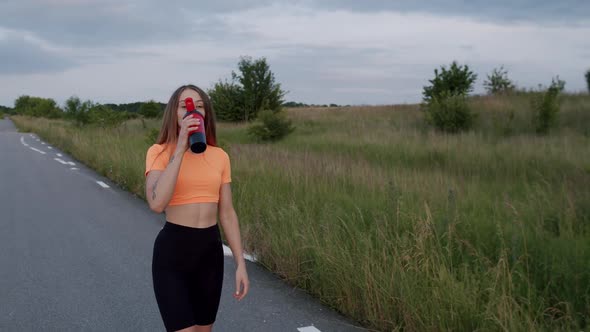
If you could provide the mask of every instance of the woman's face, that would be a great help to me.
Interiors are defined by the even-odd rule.
[[[199,93],[187,87],[181,94],[179,98],[179,103],[177,111],[178,127],[180,128],[183,118],[187,110],[185,104],[185,98],[189,97],[192,98],[193,102],[195,106],[196,110],[203,114],[203,118],[205,118],[205,113],[204,104],[201,97]]]

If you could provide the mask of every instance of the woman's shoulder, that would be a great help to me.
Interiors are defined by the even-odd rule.
[[[209,150],[213,154],[217,156],[230,158],[229,157],[229,154],[222,148],[217,146],[207,145],[207,150]]]
[[[159,153],[169,148],[169,147],[167,143],[162,143],[164,144],[154,144],[149,147],[147,151],[149,153]]]

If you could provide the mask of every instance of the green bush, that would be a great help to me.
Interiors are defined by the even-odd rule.
[[[247,121],[254,120],[261,111],[267,109],[278,112],[283,104],[283,98],[286,92],[282,90],[281,85],[275,81],[274,73],[271,70],[264,57],[259,59],[253,59],[250,57],[242,57],[238,64],[239,73],[232,72],[232,81],[220,81],[214,85],[214,87],[208,91],[210,97],[218,119],[224,121]]]
[[[275,141],[284,137],[290,133],[295,129],[290,120],[286,119],[284,113],[280,112],[274,112],[270,110],[263,110],[258,115],[258,122],[247,129],[248,135],[249,135],[258,141]]]
[[[429,81],[432,85],[423,87],[423,99],[425,103],[422,108],[426,111],[426,122],[440,130],[452,133],[470,129],[473,123],[474,116],[466,102],[466,97],[473,88],[477,75],[471,71],[467,65],[459,66],[456,61],[453,61],[449,68],[442,66],[440,72],[435,68],[435,78]]]
[[[139,108],[139,114],[140,114],[147,118],[155,118],[159,117],[163,115],[164,110],[161,104],[153,100],[149,101],[141,104]]]
[[[440,98],[443,94],[448,95],[466,95],[472,91],[477,75],[471,71],[467,65],[459,66],[456,61],[453,61],[448,70],[443,65],[440,72],[435,68],[435,78],[429,81],[432,86],[424,86],[423,91],[424,100],[427,104],[435,98]]]
[[[552,83],[545,91],[541,91],[533,95],[532,102],[534,127],[538,134],[546,134],[551,130],[557,127],[558,121],[558,115],[560,108],[559,94],[564,90],[565,85],[565,81],[559,79],[559,75],[558,77],[552,79]]]
[[[90,121],[89,113],[88,112],[90,108],[94,106],[91,101],[87,101],[83,102],[76,96],[72,96],[66,100],[64,110],[65,110],[66,118],[74,122],[78,126],[83,126],[89,123]]]
[[[590,68],[585,74],[586,81],[588,90],[590,93]]]
[[[88,100],[83,102],[76,96],[72,96],[66,100],[64,109],[65,109],[66,118],[74,122],[77,126],[96,125],[103,128],[114,127],[118,126],[128,119],[127,112],[113,110],[110,106],[98,104]]]
[[[486,81],[484,81],[484,86],[489,94],[503,94],[512,92],[515,88],[514,84],[508,77],[508,72],[501,65],[500,69],[496,68],[492,71],[491,75],[488,75]]]
[[[61,118],[63,115],[63,111],[58,107],[56,103],[53,99],[47,98],[36,97],[25,95],[23,95],[18,97],[15,101],[15,105],[14,110],[16,114],[23,115],[53,119]]]
[[[443,93],[431,100],[424,108],[426,112],[426,119],[427,123],[432,125],[441,131],[453,133],[467,130],[472,127],[474,118],[475,117],[466,101],[466,96],[462,94],[451,94],[448,92],[443,92]]]
[[[97,125],[103,128],[113,127],[117,127],[121,124],[126,120],[126,115],[122,112],[117,112],[108,107],[104,105],[95,105],[88,110],[89,122]]]
[[[221,81],[215,83],[214,87],[208,91],[211,100],[214,108],[217,119],[224,121],[230,121],[234,122],[246,119],[246,115],[243,109],[243,95],[242,88],[234,81]]]
[[[0,113],[7,114],[9,115],[14,114],[14,110],[11,108],[4,106],[0,105]]]

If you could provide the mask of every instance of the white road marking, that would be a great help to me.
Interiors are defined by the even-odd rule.
[[[72,168],[69,169],[73,170],[80,170],[78,168],[72,167]]]
[[[321,332],[321,331],[313,326],[307,326],[309,327],[296,328],[301,332]]]
[[[103,182],[101,181],[96,181],[101,187],[105,188],[109,188],[109,186]]]
[[[61,157],[63,156],[59,153],[57,153],[58,158],[59,157]]]
[[[55,158],[53,159],[65,165],[68,163],[64,161],[59,158]]]
[[[46,143],[45,142],[41,142],[42,145],[46,145]]]
[[[24,140],[24,136],[21,136],[21,142],[24,146],[29,147],[29,146]]]
[[[32,149],[34,151],[38,152],[42,154],[46,154],[46,152],[42,151],[32,147],[29,148]]]
[[[252,262],[256,262],[256,260],[257,260],[255,256],[250,254],[244,253],[244,258],[251,261]]]
[[[48,146],[48,149],[54,149],[50,146]]]
[[[233,254],[231,250],[227,245],[223,245],[223,247],[224,255],[232,257],[233,255]],[[248,260],[252,262],[256,262],[256,259],[254,255],[249,255],[251,254],[244,253],[244,259]]]
[[[75,163],[70,161],[70,162],[67,163],[71,165],[73,166],[77,165]]]

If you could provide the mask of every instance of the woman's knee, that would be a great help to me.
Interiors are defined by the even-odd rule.
[[[182,330],[182,332],[211,332],[213,324],[209,324],[211,325],[194,325],[188,328],[189,329]]]

